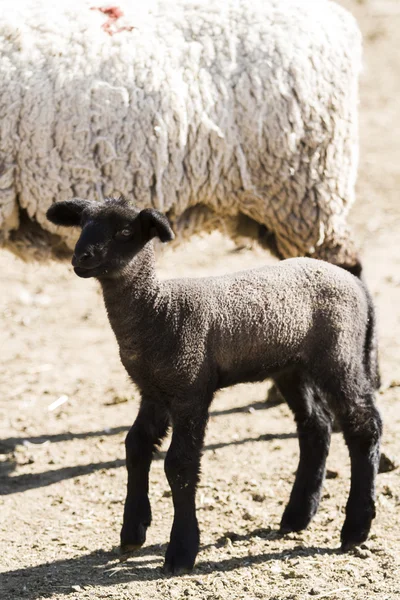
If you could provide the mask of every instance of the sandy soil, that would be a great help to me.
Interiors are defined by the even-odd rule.
[[[164,577],[161,568],[172,519],[171,499],[163,470],[163,451],[154,462],[151,475],[151,495],[154,520],[145,546],[133,559],[120,564],[117,549],[125,488],[124,437],[136,414],[138,397],[124,373],[96,283],[77,279],[66,264],[26,265],[4,250],[0,255],[1,290],[0,303],[2,369],[0,375],[0,583],[2,600],[133,598],[269,599],[281,600],[314,598],[394,600],[400,598],[400,469],[378,475],[377,515],[369,542],[348,555],[338,553],[339,535],[349,484],[349,458],[340,434],[334,434],[328,465],[333,475],[326,480],[320,510],[307,531],[281,538],[275,533],[292,483],[298,455],[294,424],[288,407],[264,404],[268,384],[239,386],[218,394],[212,407],[198,496],[198,514],[202,535],[201,551],[193,574],[178,578]],[[358,18],[365,37],[365,67],[361,82],[361,160],[358,185],[358,201],[351,217],[362,249],[368,279],[376,301],[380,323],[383,388],[378,400],[385,422],[383,449],[392,458],[400,457],[400,347],[397,341],[400,334],[400,205],[397,198],[400,181],[398,128],[400,120],[400,44],[400,5],[398,0],[343,1]],[[162,276],[220,273],[273,261],[260,250],[234,250],[231,243],[215,235],[163,256],[159,264]],[[64,395],[65,402],[51,411],[52,403]]]

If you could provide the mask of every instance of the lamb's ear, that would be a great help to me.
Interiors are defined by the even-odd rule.
[[[79,226],[81,215],[84,209],[90,205],[90,201],[82,199],[76,198],[69,201],[56,202],[49,208],[46,214],[47,219],[56,225],[67,226]]]
[[[175,236],[165,215],[154,209],[144,209],[139,214],[143,235],[146,240],[149,240],[156,236],[163,242],[167,242],[173,240]]]

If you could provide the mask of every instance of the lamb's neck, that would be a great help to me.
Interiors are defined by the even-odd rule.
[[[132,339],[132,332],[137,332],[142,329],[145,323],[151,322],[151,316],[159,302],[162,295],[162,284],[156,277],[154,252],[151,242],[131,261],[117,277],[101,280],[104,300],[109,319],[120,346],[124,344],[126,339]]]

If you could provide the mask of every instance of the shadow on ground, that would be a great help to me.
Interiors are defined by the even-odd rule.
[[[31,600],[35,600],[41,597],[48,598],[57,594],[77,593],[77,586],[83,589],[87,586],[105,587],[137,581],[153,581],[169,578],[162,572],[162,565],[166,548],[165,544],[144,547],[137,552],[134,558],[122,563],[118,559],[118,550],[109,551],[101,550],[78,557],[6,572],[0,575],[1,580],[2,598],[9,600],[16,597]],[[236,556],[218,561],[201,561],[201,552],[212,546],[223,547],[227,538],[235,541],[248,540],[256,536],[268,540],[283,537],[276,531],[268,529],[257,529],[242,535],[228,533],[221,537],[216,543],[201,547],[199,558],[192,575],[222,571],[226,572],[274,560],[285,560],[299,556],[329,555],[338,554],[336,549],[298,546],[278,552],[267,552],[250,556]]]
[[[117,435],[130,429],[126,426],[119,426],[114,428],[77,433],[67,432],[59,434],[44,435],[28,437],[12,437],[0,440],[0,454],[8,455],[6,460],[0,461],[0,496],[23,492],[30,489],[45,487],[64,480],[86,475],[101,470],[106,470],[119,468],[125,466],[125,459],[120,459],[83,465],[68,466],[39,473],[30,473],[13,476],[12,473],[17,466],[12,454],[18,445],[29,445],[42,444],[47,442],[54,443],[105,436]],[[265,434],[255,437],[249,437],[237,440],[209,444],[204,447],[204,452],[217,450],[231,446],[238,446],[248,443],[264,441],[292,439],[297,437],[295,433],[283,433],[279,434]],[[280,403],[258,401],[248,405],[217,411],[212,411],[209,415],[215,417],[230,414],[269,409]],[[154,460],[164,460],[166,453],[160,451],[155,455]]]
[[[11,461],[5,461],[0,464],[0,496],[23,492],[30,489],[45,487],[64,480],[76,477],[90,474],[103,469],[115,469],[125,466],[125,459],[116,459],[118,460],[64,467],[39,473],[31,473],[14,476],[10,476],[14,467],[10,466]],[[297,437],[295,433],[283,433],[281,434],[267,434],[254,437],[250,437],[239,440],[209,444],[204,447],[204,452],[217,450],[225,447],[234,446],[239,446],[247,443],[265,441],[269,441],[277,439],[283,440]],[[164,460],[166,452],[159,452],[155,455],[154,460]]]
[[[43,435],[27,437],[28,436],[12,437],[0,440],[0,455],[14,451],[16,446],[26,444],[42,444],[48,442],[52,443],[69,441],[77,439],[89,439],[95,437],[101,437],[115,435],[128,431],[130,426],[120,426],[111,428],[79,433],[66,432],[58,434]],[[210,411],[210,417],[222,416],[230,414],[250,412],[272,408],[280,404],[280,401],[272,402],[259,401],[243,406],[235,407],[223,410]]]

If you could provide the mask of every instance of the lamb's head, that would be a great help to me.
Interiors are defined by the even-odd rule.
[[[82,231],[75,247],[72,263],[75,273],[81,277],[115,277],[143,248],[152,238],[157,237],[163,242],[172,240],[174,235],[166,217],[161,213],[154,209],[137,210],[124,199],[107,199],[101,202],[97,202],[81,199],[54,203],[47,211],[47,218],[55,224],[63,226],[80,226]]]

